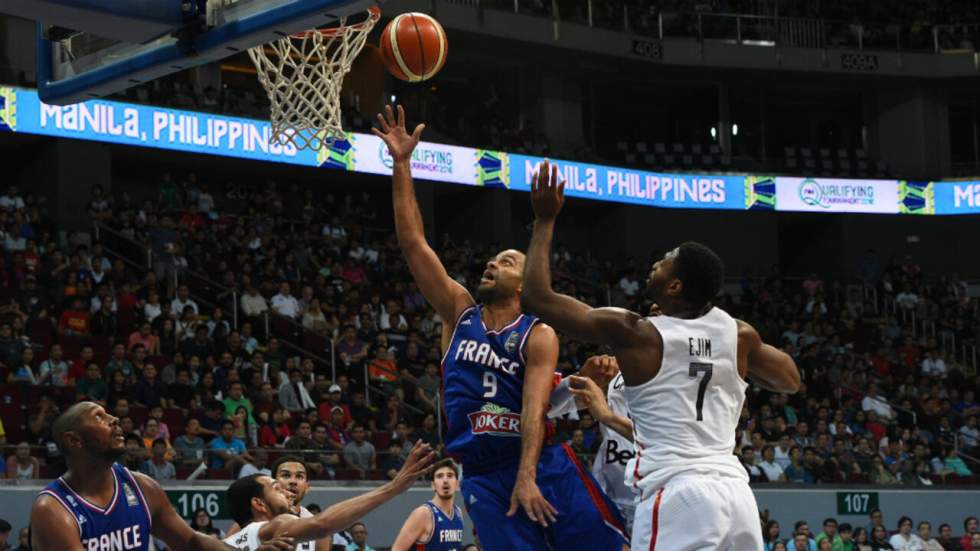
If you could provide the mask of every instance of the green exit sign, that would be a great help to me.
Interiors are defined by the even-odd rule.
[[[879,508],[879,496],[877,492],[837,492],[837,515],[867,515],[873,510]]]
[[[226,519],[230,518],[226,508],[225,491],[175,491],[166,491],[167,496],[179,515],[186,519],[190,519],[198,509],[202,509],[213,519]]]

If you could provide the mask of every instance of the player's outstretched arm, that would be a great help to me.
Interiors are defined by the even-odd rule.
[[[133,473],[146,499],[152,520],[152,534],[165,542],[170,549],[183,549],[195,551],[225,551],[234,549],[217,538],[192,530],[188,524],[177,514],[159,483],[142,473]],[[293,541],[285,537],[271,541],[264,542],[256,551],[293,551]]]
[[[288,536],[300,542],[320,539],[346,528],[368,513],[404,492],[420,477],[430,469],[436,455],[428,444],[418,440],[401,469],[393,480],[369,492],[336,504],[312,517],[299,519],[293,515],[281,515],[261,527],[259,534],[263,542],[268,538]]]
[[[557,511],[542,495],[536,483],[536,470],[545,437],[545,416],[549,406],[549,399],[553,384],[559,349],[557,336],[552,328],[541,323],[533,327],[527,343],[526,354],[527,363],[525,373],[522,400],[521,423],[521,455],[516,482],[512,494],[510,508],[507,515],[512,517],[520,504],[531,520],[547,527],[549,521],[554,523]]]
[[[738,326],[739,348],[745,348],[746,352],[747,370],[748,377],[767,390],[782,393],[795,393],[799,390],[801,382],[800,373],[792,357],[775,347],[764,343],[756,330],[748,323],[738,320]]]
[[[380,130],[374,127],[373,132],[386,143],[393,160],[393,184],[392,193],[397,240],[412,274],[422,294],[443,320],[443,324],[452,324],[463,310],[474,303],[473,298],[465,288],[450,277],[436,254],[426,241],[422,218],[415,195],[410,163],[412,153],[418,144],[425,125],[420,123],[410,135],[406,130],[404,107],[397,105],[397,118],[390,105],[385,107],[385,115],[377,114]]]
[[[555,223],[564,201],[564,183],[559,183],[557,171],[546,159],[532,181],[531,202],[536,215],[530,244],[525,263],[521,304],[524,309],[536,315],[562,333],[584,341],[618,347],[629,346],[642,337],[643,328],[640,323],[643,319],[639,314],[620,308],[594,308],[570,296],[554,292],[551,285],[550,252]]]
[[[415,544],[421,540],[432,528],[432,512],[425,506],[420,506],[415,509],[406,520],[390,550],[393,551],[411,551],[415,548]]]
[[[30,516],[31,540],[32,550],[43,550],[56,549],[60,551],[86,551],[80,541],[78,524],[71,514],[53,497],[46,495],[42,495],[33,502]]]

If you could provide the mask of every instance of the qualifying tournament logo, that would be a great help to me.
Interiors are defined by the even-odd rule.
[[[810,206],[822,206],[827,209],[827,205],[821,205],[822,191],[819,185],[813,179],[805,179],[800,185],[798,192],[802,202]]]
[[[452,151],[442,150],[435,145],[429,146],[420,142],[411,156],[411,169],[434,174],[452,174],[454,160]],[[380,140],[378,150],[379,161],[388,169],[393,169],[393,160],[386,144]]]
[[[800,200],[806,205],[826,209],[832,209],[839,205],[862,205],[873,206],[875,202],[875,189],[873,185],[852,181],[848,182],[839,180],[829,183],[822,184],[810,177],[801,182],[798,191]]]
[[[471,425],[471,432],[476,435],[485,434],[496,436],[515,436],[520,437],[520,414],[511,412],[508,408],[487,402],[479,411],[468,414]]]

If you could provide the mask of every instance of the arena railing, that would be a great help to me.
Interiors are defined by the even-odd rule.
[[[232,313],[231,324],[237,331],[244,319],[239,310],[239,295],[236,289],[228,287],[192,270],[186,269],[175,269],[164,274],[165,281],[172,281],[173,291],[181,284],[188,284],[191,298],[211,309],[221,308]],[[302,336],[312,332],[294,319],[277,315],[267,310],[262,314],[265,338],[276,337],[280,343],[301,357],[312,359],[315,363],[330,369],[331,381],[337,381],[337,364],[335,340],[328,336],[321,336],[325,345],[329,347],[330,359],[326,358],[293,340],[296,336]],[[94,230],[97,240],[107,235],[115,238],[114,246],[121,245],[141,253],[149,265],[156,267],[159,262],[154,263],[151,246],[142,245],[101,223],[95,223]],[[391,394],[376,386],[372,386],[368,377],[368,363],[364,362],[364,376],[365,399],[370,406],[372,392],[387,397]],[[112,248],[104,246],[107,252],[135,266],[135,262]],[[428,412],[402,401],[402,407],[416,414],[424,415]],[[443,420],[441,415],[436,414],[438,433],[441,442]],[[437,413],[441,410],[441,396],[437,396]],[[219,304],[222,298],[230,299],[225,305]],[[175,340],[179,342],[179,337],[175,332]]]
[[[933,26],[934,53],[972,53],[977,51],[977,47],[980,42],[980,24],[976,23],[969,24],[943,24]]]
[[[168,269],[163,266],[161,276],[170,289],[168,300],[173,296],[173,291],[182,283],[188,283],[191,298],[212,309],[217,307],[231,314],[229,322],[236,331],[244,321],[244,316],[240,313],[239,294],[236,289],[225,286],[195,271],[187,269]],[[106,252],[111,256],[122,260],[129,265],[140,270],[155,270],[161,267],[153,254],[151,245],[142,244],[123,235],[105,224],[95,222],[93,231],[97,239],[101,241]],[[263,325],[267,335],[276,336],[283,345],[298,354],[312,359],[317,363],[330,369],[332,380],[336,380],[334,343],[332,339],[324,339],[330,350],[331,360],[293,341],[294,335],[300,335],[307,330],[294,320],[279,316],[275,317],[290,329],[277,335],[272,332],[273,324],[268,310],[263,316]]]
[[[775,15],[728,13],[716,13],[708,11],[651,11],[630,6],[623,2],[610,2],[603,0],[552,0],[536,5],[530,0],[443,0],[453,4],[510,11],[522,15],[548,17],[557,21],[615,30],[658,38],[694,38],[701,42],[705,40],[729,40],[736,44],[807,48],[841,48],[907,51],[939,52],[944,27],[969,27],[962,25],[938,25],[921,32],[917,26],[892,22],[863,24],[844,20],[784,17]],[[976,36],[978,32],[971,30],[972,36]]]

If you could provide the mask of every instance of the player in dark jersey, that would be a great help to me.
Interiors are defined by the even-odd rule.
[[[431,474],[432,487],[435,493],[432,499],[414,510],[403,525],[392,547],[392,551],[460,551],[462,547],[463,529],[462,511],[453,503],[459,484],[459,476],[458,467],[452,459],[448,458],[437,462]]]
[[[465,505],[486,551],[509,551],[586,548],[596,551],[621,551],[625,538],[621,517],[568,446],[546,445],[546,414],[554,381],[559,342],[553,329],[521,311],[520,300],[524,254],[514,249],[504,250],[488,261],[477,291],[480,305],[460,283],[452,279],[426,240],[411,176],[412,155],[425,125],[418,125],[411,135],[406,131],[404,109],[397,107],[397,119],[391,107],[377,117],[381,128],[373,130],[387,145],[393,161],[393,199],[397,240],[419,289],[443,321],[443,402],[447,419],[446,451],[462,462],[465,475],[461,486]]]
[[[72,406],[56,420],[51,433],[67,461],[68,471],[40,492],[32,507],[30,523],[32,548],[37,550],[82,551],[144,551],[150,549],[152,537],[160,538],[172,549],[209,551],[233,549],[219,540],[195,531],[176,513],[159,484],[151,478],[140,473],[133,473],[115,462],[125,451],[124,437],[117,418],[107,413],[102,406],[92,402],[81,402]],[[260,551],[293,550],[290,540],[275,540],[262,546]]]

